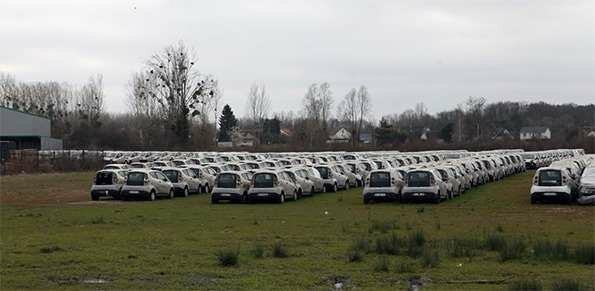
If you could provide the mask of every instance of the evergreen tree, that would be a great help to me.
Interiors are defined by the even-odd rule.
[[[223,142],[227,142],[231,141],[231,133],[233,128],[237,126],[237,120],[230,106],[227,103],[223,108],[222,113],[219,119],[219,128],[220,126],[218,137],[218,141]]]

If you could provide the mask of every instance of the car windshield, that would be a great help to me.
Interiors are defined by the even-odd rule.
[[[539,172],[539,185],[542,186],[561,186],[562,183],[561,178],[561,171],[557,170],[543,170]]]
[[[144,185],[144,180],[146,176],[146,174],[145,173],[137,172],[132,172],[128,174],[127,183],[127,185]]]
[[[370,187],[389,187],[390,185],[390,174],[387,172],[375,172],[370,175]]]
[[[354,173],[356,172],[356,168],[355,164],[348,164],[348,166],[347,166],[350,172]]]
[[[173,161],[173,163],[175,166],[179,166],[184,165],[186,164],[182,161]]]
[[[407,176],[408,186],[413,187],[426,187],[430,185],[430,180],[431,174],[428,172],[423,171],[419,171],[417,172],[409,172]]]
[[[371,167],[369,163],[363,163],[364,169],[367,171],[371,171]]]
[[[217,187],[224,188],[235,188],[236,184],[236,175],[227,173],[224,173],[217,176]]]
[[[447,170],[439,169],[438,168],[439,174],[440,172],[441,177],[443,180],[447,180],[448,179],[448,175],[446,171]]]
[[[112,183],[112,175],[114,175],[110,172],[98,172],[96,175],[96,179],[95,184],[98,185],[111,185]]]
[[[174,170],[166,170],[162,172],[164,173],[172,183],[177,183],[178,181],[178,175],[179,175],[178,171]]]
[[[324,167],[316,167],[316,168],[320,174],[323,179],[328,179],[330,174],[330,172],[328,168]]]
[[[253,177],[254,183],[254,187],[259,188],[269,188],[273,187],[274,177],[272,174],[265,173],[261,173],[259,174],[255,174]]]

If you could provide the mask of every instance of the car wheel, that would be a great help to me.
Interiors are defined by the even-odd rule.
[[[332,193],[333,192],[337,192],[338,191],[338,187],[336,183],[333,185]]]
[[[283,193],[281,193],[280,197],[278,199],[278,203],[282,203],[281,204],[285,202],[285,194]]]
[[[310,195],[314,195],[315,189],[313,186],[311,189]]]
[[[442,199],[440,194],[438,191],[438,193],[434,198],[433,204],[434,202],[434,204],[438,204],[440,203]]]
[[[349,183],[350,182],[346,181],[345,186],[345,190],[348,190],[350,187]]]
[[[189,195],[189,191],[187,187],[185,187],[184,190],[184,197],[188,197]]]
[[[365,198],[363,198],[363,202],[364,204],[368,204],[369,203],[369,199]]]
[[[294,191],[293,198],[294,201],[297,201],[299,199],[298,195],[298,191],[296,191],[298,190]]]
[[[207,194],[211,193],[211,190],[209,185],[208,184],[205,186],[206,192]]]
[[[149,200],[151,201],[155,201],[156,197],[156,193],[155,190],[151,190],[149,196]]]
[[[169,194],[169,199],[173,199],[175,195],[174,196],[175,192],[174,194],[174,189],[172,189],[174,188],[170,189]]]

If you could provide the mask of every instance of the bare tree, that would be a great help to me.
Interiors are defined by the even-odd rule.
[[[169,126],[176,137],[178,144],[184,144],[188,141],[190,130],[189,118],[199,116],[202,123],[209,122],[208,114],[213,108],[219,92],[217,83],[213,77],[203,75],[198,71],[195,54],[188,50],[182,42],[166,47],[163,51],[152,56],[147,64],[145,82],[141,84],[139,98],[153,98],[161,106]]]
[[[103,111],[104,99],[103,86],[103,79],[102,75],[97,75],[97,76],[89,78],[89,81],[77,92],[76,107],[76,111],[79,115],[79,117],[88,121],[92,126],[98,126],[100,115]]]
[[[359,108],[357,104],[357,90],[353,88],[354,89],[349,90],[342,101],[339,103],[338,110],[338,115],[344,123],[348,124],[352,139],[352,144],[356,143],[355,137],[357,136],[358,124],[358,116],[359,118],[358,110]]]
[[[250,89],[248,94],[247,107],[247,118],[259,126],[261,125],[264,119],[268,117],[270,111],[271,101],[266,91],[266,87],[263,85],[253,84]]]
[[[359,108],[358,133],[357,135],[358,141],[361,140],[361,135],[362,127],[364,122],[368,116],[371,110],[371,101],[366,87],[362,85],[359,89],[357,93],[357,104]]]
[[[330,83],[325,82],[320,85],[318,90],[320,103],[321,108],[322,130],[325,135],[329,133],[327,131],[328,123],[331,114],[330,109],[333,103],[332,92],[330,89]]]
[[[355,145],[361,138],[361,134],[362,128],[371,110],[371,101],[367,90],[365,86],[361,86],[358,90],[354,88],[349,91],[339,105],[338,110],[339,115],[342,120],[349,125],[352,138],[352,143]]]

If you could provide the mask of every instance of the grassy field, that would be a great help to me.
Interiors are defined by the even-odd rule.
[[[468,191],[463,196],[437,205],[423,204],[362,204],[359,188],[334,194],[328,193],[283,204],[229,204],[211,205],[206,195],[149,202],[87,201],[92,172],[49,175],[0,177],[1,238],[0,289],[183,289],[253,289],[265,290],[330,289],[339,281],[344,288],[371,289],[405,289],[413,282],[422,282],[424,290],[501,290],[517,283],[531,284],[530,278],[538,280],[546,290],[566,279],[592,290],[595,268],[588,260],[594,244],[594,208],[571,205],[531,205],[528,200],[531,173],[518,175]],[[232,263],[238,259],[237,265],[225,268],[220,262]]]

